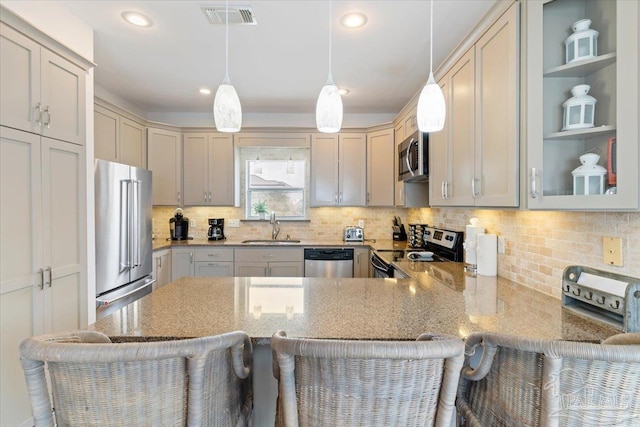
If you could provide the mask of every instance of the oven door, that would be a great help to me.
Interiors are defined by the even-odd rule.
[[[394,269],[392,265],[388,264],[383,260],[373,251],[370,261],[374,278],[390,278],[394,277]]]

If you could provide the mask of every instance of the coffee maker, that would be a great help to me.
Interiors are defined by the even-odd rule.
[[[208,234],[208,240],[223,240],[227,238],[224,235],[224,219],[208,219],[209,227]]]
[[[171,240],[185,240],[189,239],[188,235],[189,219],[184,217],[184,213],[181,208],[177,208],[174,213],[174,217],[170,218],[169,222],[170,224],[170,236]]]

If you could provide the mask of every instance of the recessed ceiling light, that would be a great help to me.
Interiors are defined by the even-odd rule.
[[[350,93],[350,90],[345,88],[339,88],[338,91],[340,95],[346,95]]]
[[[138,12],[126,11],[121,14],[123,19],[131,24],[141,27],[149,27],[153,25],[153,23],[150,18]]]
[[[199,92],[204,95],[209,95],[211,94],[211,90],[207,88],[203,88],[199,89]]]
[[[348,13],[342,17],[340,21],[343,26],[349,28],[358,28],[363,26],[367,23],[367,18],[364,14],[360,13]]]

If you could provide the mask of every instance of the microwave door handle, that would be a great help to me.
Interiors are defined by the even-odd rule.
[[[411,165],[411,148],[415,141],[417,147],[417,141],[416,141],[412,138],[409,143],[407,147],[407,152],[406,161],[408,168],[408,169],[412,176],[415,176],[415,173]]]

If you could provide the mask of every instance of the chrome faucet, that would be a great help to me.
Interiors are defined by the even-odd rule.
[[[270,222],[273,226],[272,233],[272,240],[276,240],[278,235],[280,231],[280,222],[276,220],[276,216],[275,212],[272,212],[271,215]]]

